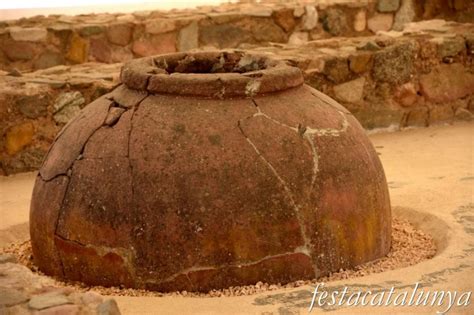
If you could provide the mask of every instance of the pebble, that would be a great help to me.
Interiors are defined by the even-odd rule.
[[[309,6],[305,6],[305,10],[306,14],[303,19],[303,29],[307,30],[311,30],[315,28],[317,26],[318,18],[318,13],[315,7],[311,6],[307,5]]]

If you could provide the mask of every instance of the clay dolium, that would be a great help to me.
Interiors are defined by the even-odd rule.
[[[133,60],[123,66],[120,86],[86,106],[57,136],[39,172],[32,197],[30,217],[31,237],[35,263],[46,274],[95,285],[132,287],[164,291],[202,291],[259,282],[280,283],[314,278],[384,256],[390,250],[390,205],[386,181],[381,164],[374,149],[357,120],[343,107],[327,96],[304,84],[300,70],[272,57],[237,51],[220,51],[163,55]]]

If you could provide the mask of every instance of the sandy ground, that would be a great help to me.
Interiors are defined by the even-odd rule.
[[[31,195],[34,184],[36,173],[24,173],[8,177],[0,176],[0,248],[11,242],[22,241],[29,238],[27,221],[29,220],[29,208]]]
[[[388,290],[393,286],[397,292],[411,292],[416,283],[420,283],[423,291],[456,291],[460,294],[474,289],[474,199],[474,123],[460,123],[452,126],[439,126],[386,134],[377,134],[370,136],[383,162],[389,184],[393,208],[396,215],[405,218],[419,228],[433,236],[439,249],[438,254],[432,259],[413,266],[359,278],[328,283],[324,287],[335,290],[347,285],[350,290]],[[304,286],[292,289],[283,289],[246,296],[210,298],[176,297],[115,297],[123,314],[286,314],[308,314],[308,308],[311,302],[314,286]],[[7,178],[0,178],[0,247],[12,242],[27,239],[27,224],[29,200],[35,174],[22,174]],[[331,309],[334,314],[356,314],[433,313],[446,309],[446,305],[413,307],[334,307],[330,309],[323,307],[315,307],[310,314],[326,312]],[[474,314],[474,302],[471,296],[469,307],[452,307],[450,314]]]

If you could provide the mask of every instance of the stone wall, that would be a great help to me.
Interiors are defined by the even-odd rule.
[[[261,47],[254,50],[277,53],[281,57],[291,60],[304,71],[306,83],[337,100],[352,112],[366,129],[383,128],[394,129],[415,126],[423,127],[442,122],[451,122],[455,119],[471,119],[474,108],[474,24],[463,24],[438,20],[431,20],[408,24],[402,32],[381,32],[377,36],[340,39],[336,38],[311,42],[299,47]]]
[[[101,95],[109,91],[118,84],[118,77],[121,64],[108,65],[104,64],[82,64],[74,66],[58,66],[18,76],[12,76],[0,71],[0,132],[2,136],[0,140],[0,173],[13,173],[38,169],[46,152],[56,135],[66,122],[70,119],[84,106]]]
[[[334,0],[301,1],[285,2],[264,1],[258,4],[252,3],[227,4],[216,7],[203,7],[191,10],[184,10],[136,12],[132,14],[110,14],[67,16],[41,16],[11,21],[0,22],[0,69],[8,71],[27,71],[47,68],[52,66],[76,64],[91,61],[106,63],[123,62],[133,58],[177,51],[187,51],[192,49],[231,48],[241,47],[250,44],[266,45],[271,42],[276,43],[302,44],[308,41],[339,36],[367,36],[380,31],[401,30],[404,24],[410,21],[438,17],[465,22],[474,21],[474,2],[469,0]]]
[[[271,53],[301,68],[305,76],[306,83],[338,100],[356,116],[365,128],[403,128],[413,126],[426,126],[437,123],[450,122],[456,119],[470,120],[474,111],[474,24],[462,24],[440,20],[433,20],[408,24],[402,32],[382,32],[375,36],[348,38],[334,38],[312,41],[298,46],[281,44],[273,44],[265,46],[245,45],[248,49],[259,52]],[[78,110],[99,96],[109,91],[119,84],[120,64],[85,63],[72,66],[61,65],[29,73],[0,72],[0,175],[38,169],[47,150],[57,133]]]

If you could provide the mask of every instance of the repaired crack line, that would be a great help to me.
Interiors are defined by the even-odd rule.
[[[54,247],[59,259],[61,266],[63,277],[65,277],[65,272],[63,258],[54,241],[54,237],[61,237],[58,232],[59,226],[60,221],[64,213],[64,203],[70,187],[72,172],[73,167],[78,158],[76,157],[68,168],[65,174],[68,178],[61,203],[58,211],[58,215],[55,224],[54,232],[53,237],[53,241]],[[82,155],[84,151],[86,145],[92,136],[101,128],[102,128],[107,117],[107,115],[105,115],[104,119],[100,125],[90,134],[84,142],[81,149],[80,149],[78,157]],[[113,102],[111,100],[107,111],[108,112],[112,106]],[[39,175],[43,180],[40,170]]]
[[[64,237],[58,234],[55,234],[54,237],[64,242],[73,244],[80,247],[87,249],[92,249],[96,254],[102,258],[110,254],[114,254],[121,258],[123,264],[126,268],[128,270],[129,274],[134,276],[134,268],[132,262],[134,257],[134,253],[133,249],[130,249],[122,247],[115,247],[101,246],[89,244],[84,244],[76,240],[72,240]],[[63,275],[65,278],[64,265],[60,253],[59,255],[61,259],[61,263],[63,270]]]
[[[134,123],[133,125],[133,120],[138,109],[142,102],[144,102],[150,95],[148,92],[147,95],[132,108],[132,113],[130,119],[130,128],[128,134],[127,151],[127,155],[128,163],[130,174],[130,180],[131,188],[130,186],[131,199],[131,203],[132,213],[136,213],[135,199],[134,170],[133,165],[131,159],[131,137],[133,129]],[[132,261],[135,261],[136,255],[135,251],[133,250],[135,244],[133,244],[131,252],[130,261],[127,260],[127,264],[129,267],[129,272],[133,277],[133,279],[137,279],[135,267],[132,263]]]
[[[240,131],[247,141],[257,154],[261,160],[265,163],[277,179],[282,187],[291,205],[295,211],[296,216],[299,224],[302,238],[303,238],[304,244],[301,249],[301,252],[308,256],[312,262],[314,271],[316,277],[319,273],[319,270],[315,264],[312,256],[310,250],[311,242],[307,234],[306,228],[304,224],[304,220],[300,210],[300,206],[296,202],[290,189],[286,183],[273,166],[262,154],[255,144],[249,139],[242,128],[240,119],[237,124]]]
[[[195,266],[187,268],[172,275],[163,280],[159,281],[152,281],[148,280],[147,282],[150,283],[159,284],[174,281],[178,276],[185,275],[190,281],[192,285],[193,283],[189,277],[189,273],[200,271],[206,271],[219,270],[227,268],[235,268],[250,267],[258,264],[270,259],[279,258],[293,255],[297,254],[301,254],[311,257],[311,256],[304,252],[301,247],[297,247],[293,252],[286,252],[281,254],[269,255],[254,261],[249,262],[235,263],[225,264],[217,266]]]
[[[252,101],[258,111],[252,117],[256,117],[261,116],[281,126],[289,129],[297,133],[301,136],[308,141],[311,149],[313,162],[313,170],[311,178],[311,182],[310,186],[312,190],[313,189],[319,170],[319,158],[314,141],[311,137],[312,133],[308,132],[308,127],[304,126],[300,124],[296,127],[292,127],[275,119],[272,117],[262,112],[256,101],[253,98]]]
[[[303,137],[310,145],[313,161],[313,168],[310,185],[312,190],[314,186],[319,172],[319,157],[314,140],[314,135],[319,136],[329,136],[338,137],[342,133],[346,132],[349,126],[347,118],[343,112],[331,105],[343,118],[340,129],[326,128],[317,129],[299,124],[295,128],[289,125],[279,121],[268,115],[263,112],[254,98],[250,98],[255,107],[257,112],[251,116],[244,119],[244,120],[256,117],[261,116],[285,128],[289,129]],[[300,227],[304,243],[303,247],[306,254],[312,259],[315,276],[319,275],[319,270],[316,266],[309,250],[311,243],[310,239],[309,239],[301,212],[300,207],[296,202],[290,188],[270,162],[266,159],[257,147],[245,133],[241,125],[240,119],[237,124],[240,131],[257,154],[265,163],[283,187],[286,195],[295,211]]]
[[[110,110],[113,106],[114,101],[108,100],[110,102],[107,109],[107,113],[104,118],[101,124],[93,130],[89,136],[85,139],[82,145],[76,158],[72,160],[71,164],[69,166],[66,170],[66,172],[62,172],[55,175],[48,179],[44,178],[41,172],[42,167],[47,159],[50,152],[53,148],[58,138],[64,133],[66,128],[69,128],[70,124],[84,118],[84,116],[78,115],[65,125],[56,138],[50,147],[45,157],[42,165],[38,173],[44,182],[48,182],[58,177],[59,176],[64,175],[70,177],[70,174],[74,165],[77,160],[81,160],[86,146],[88,142],[97,131],[103,127],[104,127],[108,114]]]

